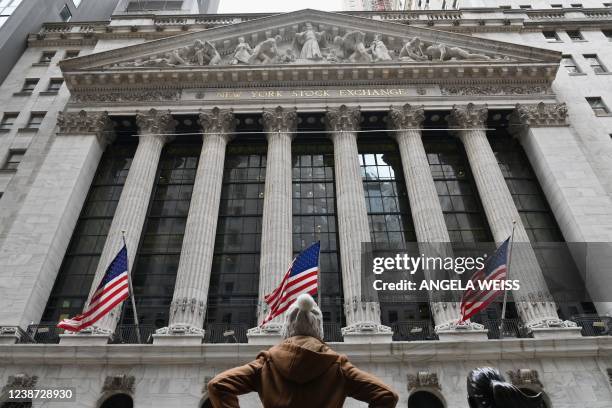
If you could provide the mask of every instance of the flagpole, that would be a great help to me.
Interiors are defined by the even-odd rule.
[[[139,344],[142,344],[138,318],[137,313],[135,301],[134,293],[132,285],[131,273],[129,269],[129,257],[128,255],[127,266],[127,272],[129,289],[132,307],[133,309],[133,313],[135,328],[136,328],[137,340]],[[125,238],[125,230],[122,230],[122,239],[127,253],[127,246]]]
[[[316,227],[317,231],[315,235],[316,242],[319,242],[319,252],[317,260],[318,261],[317,280],[317,303],[320,309],[322,307],[321,302],[321,277],[320,256],[320,250],[321,252],[320,243],[320,239],[321,227],[322,226],[318,225]]]
[[[510,276],[510,268],[512,252],[512,248],[516,224],[516,220],[513,220],[512,223],[513,225],[511,234],[510,239],[508,251],[508,262],[506,274],[506,281],[508,281]],[[507,303],[508,291],[506,286],[504,293],[504,297],[503,302],[501,319],[499,331],[500,333],[500,340],[503,339],[503,329],[506,312],[507,307]]]

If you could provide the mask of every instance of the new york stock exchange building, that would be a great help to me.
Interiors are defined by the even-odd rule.
[[[359,367],[374,373],[400,393],[401,407],[466,407],[465,375],[476,367],[493,366],[525,393],[544,392],[547,408],[612,407],[612,249],[612,114],[612,88],[606,67],[612,68],[612,14],[606,8],[570,8],[554,10],[491,8],[389,12],[325,12],[308,9],[276,15],[211,15],[117,12],[109,22],[47,24],[28,38],[28,47],[0,89],[0,322],[0,378],[3,406],[103,407],[208,407],[206,384],[217,373],[253,359],[259,351],[279,342],[279,319],[259,327],[268,310],[262,298],[277,286],[294,256],[317,239],[321,241],[320,301],[325,323],[325,340]],[[400,302],[363,298],[362,244],[450,243],[452,248],[477,242],[500,243],[510,235],[515,221],[515,251],[510,272],[521,288],[513,292],[500,333],[501,304],[496,303],[467,322],[458,325],[459,305],[434,298]],[[137,333],[129,300],[82,333],[66,333],[55,325],[62,319],[78,315],[126,239],[139,327]],[[73,401],[9,403],[8,389],[74,388]],[[586,296],[568,299],[557,297],[556,286],[584,284]],[[241,397],[242,407],[261,407],[256,393]],[[550,256],[549,248],[562,245],[572,248],[567,256]],[[41,89],[22,91],[24,80],[38,77]],[[562,262],[565,273],[558,277],[553,271]],[[365,406],[349,399],[345,406]]]

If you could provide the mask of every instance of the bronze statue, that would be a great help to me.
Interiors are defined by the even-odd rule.
[[[512,384],[506,382],[503,376],[495,369],[486,367],[473,370],[468,374],[467,381],[468,404],[470,408],[546,408],[541,392],[533,396],[529,396]]]

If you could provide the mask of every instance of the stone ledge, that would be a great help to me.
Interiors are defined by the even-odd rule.
[[[413,362],[489,360],[521,360],[546,357],[610,357],[612,353],[612,336],[606,337],[586,337],[571,339],[519,339],[472,341],[431,341],[397,342],[383,344],[369,343],[330,343],[331,347],[339,353],[348,355],[352,361],[361,363],[376,362],[396,362],[400,361]],[[156,345],[48,345],[30,344],[0,345],[0,359],[6,365],[61,365],[68,361],[73,361],[76,365],[124,364],[188,364],[223,363],[230,360],[246,362],[252,360],[265,346],[241,343],[242,344],[209,344],[178,346]]]

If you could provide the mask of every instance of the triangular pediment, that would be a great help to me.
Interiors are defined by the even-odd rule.
[[[185,34],[80,57],[62,62],[61,67],[64,72],[86,71],[113,71],[117,72],[153,69],[191,70],[196,69],[242,68],[258,66],[324,65],[367,64],[396,66],[406,64],[414,65],[439,64],[455,65],[462,63],[509,64],[558,63],[561,55],[557,52],[438,30],[341,14],[306,9],[207,30]]]

